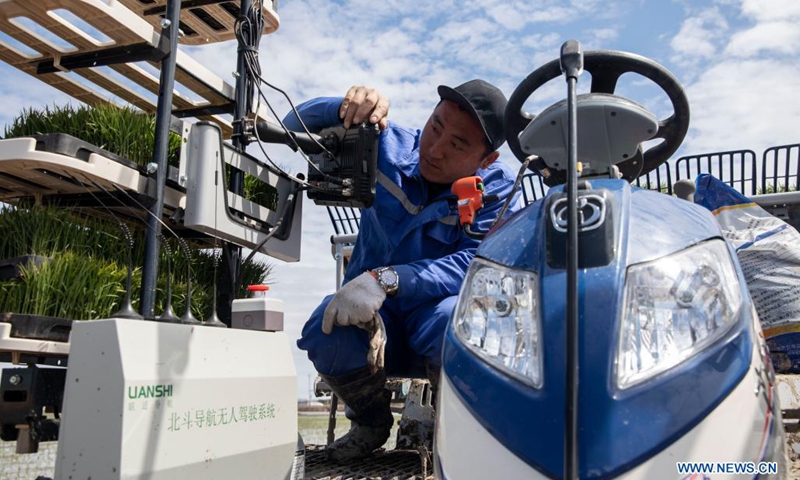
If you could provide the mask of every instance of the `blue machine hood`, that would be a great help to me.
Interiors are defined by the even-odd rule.
[[[609,478],[630,469],[657,453],[693,428],[733,390],[749,368],[752,343],[747,319],[751,308],[742,279],[740,287],[745,298],[736,324],[723,338],[683,363],[639,385],[622,391],[615,386],[615,359],[627,266],[653,260],[722,235],[713,217],[706,209],[659,193],[636,189],[622,181],[592,181],[593,189],[604,189],[614,216],[614,258],[609,264],[579,270],[579,457],[581,478]],[[566,360],[566,271],[548,266],[545,215],[549,199],[561,189],[552,189],[546,198],[525,208],[492,232],[479,247],[478,256],[512,268],[530,270],[539,274],[542,322],[544,382],[540,390],[523,385],[486,364],[464,347],[450,328],[446,334],[443,370],[474,415],[500,442],[544,475],[557,479],[563,475]]]

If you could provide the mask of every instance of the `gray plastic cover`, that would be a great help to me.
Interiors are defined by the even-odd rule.
[[[220,128],[214,124],[202,122],[192,125],[185,148],[187,149],[186,181],[186,203],[183,221],[185,226],[247,248],[255,248],[268,234],[260,228],[261,223],[275,225],[291,193],[296,187],[293,181],[246,155],[239,153],[226,143],[222,142]],[[226,189],[223,181],[219,181],[222,173],[222,161],[274,187],[278,193],[278,205],[275,211],[248,200]],[[297,191],[295,209],[290,208],[284,223],[290,224],[286,237],[282,239],[276,235],[268,240],[260,252],[288,262],[300,259],[302,211],[302,193]],[[243,214],[241,218],[235,217],[229,212],[229,208]]]
[[[650,111],[632,101],[611,94],[591,93],[577,96],[578,138],[578,160],[583,163],[583,175],[606,174],[611,166],[622,162],[634,156],[641,143],[653,137],[658,129],[658,120]],[[546,109],[529,123],[519,136],[520,146],[525,153],[538,155],[551,168],[557,170],[565,170],[567,163],[568,124],[566,100],[562,100]]]

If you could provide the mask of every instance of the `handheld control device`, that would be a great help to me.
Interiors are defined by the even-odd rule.
[[[325,129],[317,134],[308,134],[286,131],[272,123],[260,122],[256,127],[259,139],[271,143],[283,143],[295,149],[299,148],[309,156],[308,182],[309,186],[307,196],[318,205],[369,208],[374,200],[377,165],[379,129],[377,125],[363,123],[346,129],[342,126]]]

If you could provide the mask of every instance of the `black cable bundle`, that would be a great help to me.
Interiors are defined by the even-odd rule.
[[[238,45],[238,51],[243,57],[248,76],[251,81],[247,83],[247,111],[252,111],[252,103],[255,92],[255,87],[260,78],[261,74],[260,64],[258,58],[258,52],[262,34],[265,23],[261,7],[261,0],[255,0],[251,5],[249,10],[243,13],[236,20],[234,26],[234,30]]]
[[[307,163],[327,179],[337,183],[341,180],[326,174],[317,167],[299,147],[261,89],[262,83],[268,87],[281,93],[287,100],[307,135],[312,135],[297,111],[294,104],[286,92],[268,82],[262,78],[258,54],[262,32],[265,24],[261,6],[261,0],[255,0],[251,5],[248,11],[239,16],[234,23],[234,31],[238,44],[238,52],[242,55],[248,80],[246,90],[248,106],[247,111],[253,112],[259,109],[252,109],[252,102],[257,90],[259,108],[262,100],[282,128],[287,134],[287,139],[295,143],[293,148],[298,151]],[[304,181],[287,172],[273,161],[267,153],[258,134],[259,130],[255,129],[255,138],[267,161],[278,171],[307,188],[316,188]],[[313,141],[331,158],[336,158],[325,146],[312,137]]]

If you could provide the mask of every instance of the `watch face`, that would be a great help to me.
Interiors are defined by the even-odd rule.
[[[398,278],[396,272],[392,269],[385,269],[381,271],[379,277],[381,282],[388,286],[392,286],[396,285]]]

